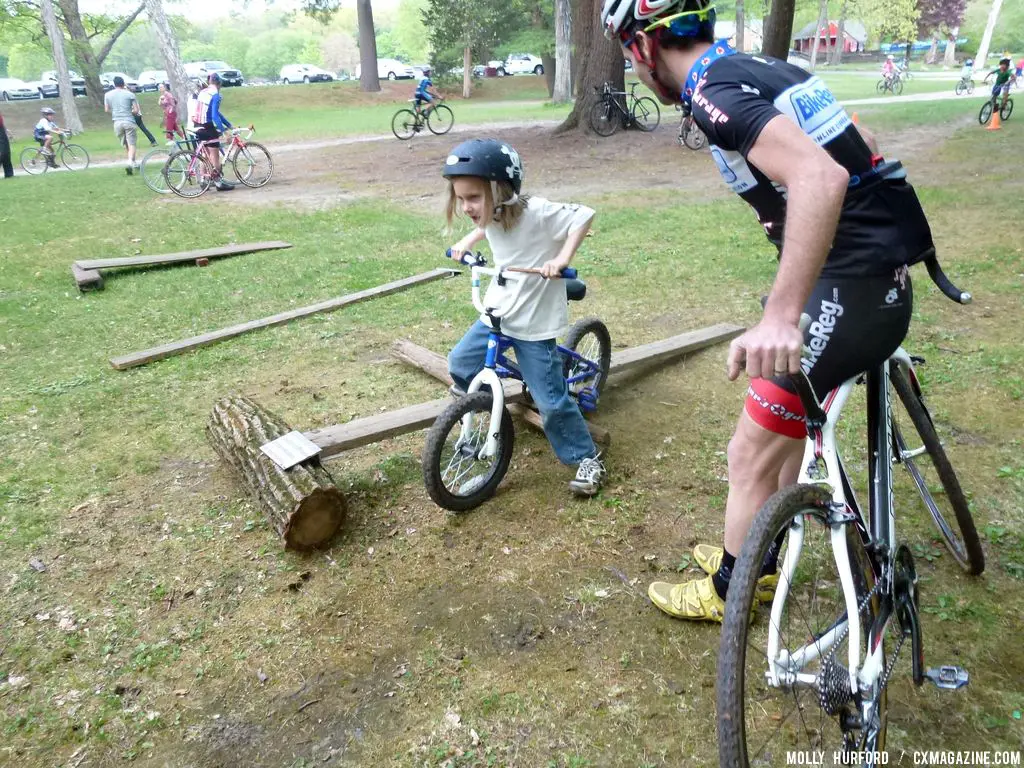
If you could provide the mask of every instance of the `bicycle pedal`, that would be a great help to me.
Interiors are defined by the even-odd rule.
[[[924,678],[934,683],[938,688],[946,690],[956,690],[967,685],[969,681],[969,675],[968,671],[959,666],[949,665],[945,665],[938,668],[930,668],[925,671]]]

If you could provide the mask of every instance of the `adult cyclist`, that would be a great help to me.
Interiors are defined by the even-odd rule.
[[[414,95],[415,101],[414,105],[416,112],[421,112],[422,105],[426,103],[426,108],[422,112],[425,118],[434,108],[433,103],[434,99],[442,100],[442,97],[433,88],[432,80],[425,74],[420,80]]]
[[[774,492],[797,479],[806,434],[803,409],[789,375],[805,370],[819,398],[848,378],[886,359],[904,339],[911,317],[912,295],[907,266],[922,259],[933,247],[930,228],[913,189],[896,163],[885,163],[820,79],[783,61],[735,52],[724,39],[714,43],[715,14],[709,0],[604,0],[600,21],[608,36],[619,41],[639,78],[666,104],[681,103],[708,137],[712,155],[726,183],[754,209],[770,241],[779,248],[779,267],[760,321],[730,344],[727,376],[733,381],[745,370],[750,380],[744,407],[728,448],[729,479],[723,547],[698,544],[693,555],[708,576],[681,584],[654,582],[647,594],[658,608],[676,618],[721,622],[732,570],[754,515]],[[760,598],[769,600],[776,585],[780,538],[763,564]],[[804,334],[797,328],[804,311],[813,321]],[[811,352],[802,358],[804,343]]]
[[[1000,60],[998,68],[992,71],[995,77],[991,95],[993,99],[998,98],[1001,93],[1002,99],[1000,106],[1000,110],[1004,109],[1008,97],[1011,84],[1016,81],[1017,75],[1010,70],[1011,58],[1004,58]]]

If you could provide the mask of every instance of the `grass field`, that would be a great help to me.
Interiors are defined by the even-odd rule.
[[[306,557],[282,552],[275,534],[207,444],[203,429],[214,399],[233,391],[247,393],[303,430],[442,396],[440,386],[389,361],[388,346],[400,336],[445,353],[473,319],[466,278],[436,283],[122,373],[108,366],[110,356],[340,295],[435,267],[446,243],[440,219],[410,198],[372,197],[315,209],[239,203],[213,196],[192,202],[166,201],[108,170],[3,181],[0,217],[0,590],[0,765],[284,766],[694,766],[716,764],[714,688],[718,627],[684,625],[658,614],[645,597],[647,582],[693,575],[689,546],[721,537],[726,444],[744,388],[723,378],[723,347],[610,387],[596,420],[611,430],[610,483],[595,501],[572,501],[544,439],[519,427],[514,462],[499,497],[472,514],[450,518],[429,504],[419,472],[420,433],[346,453],[328,466],[349,499],[349,520],[329,550]],[[1015,156],[1024,134],[1016,119],[994,135],[966,122],[964,104],[942,102],[863,109],[862,119],[907,146],[946,270],[977,297],[970,308],[953,306],[915,269],[915,314],[908,347],[929,360],[922,373],[932,408],[983,535],[989,569],[980,580],[961,575],[905,483],[898,488],[901,530],[918,556],[927,662],[967,666],[972,685],[955,695],[912,687],[905,650],[889,692],[892,761],[901,749],[1019,749],[1024,741],[1024,649],[1018,637],[1024,602],[1024,349],[1019,341],[1024,257],[1015,229],[1023,187],[1019,173],[991,158]],[[601,191],[578,196],[600,212],[577,263],[592,292],[576,313],[603,317],[618,348],[721,321],[751,322],[776,265],[759,227],[743,203],[679,184],[713,164],[676,148],[660,168],[618,177]],[[110,275],[104,292],[80,295],[68,274],[73,259],[161,252],[262,239],[288,239],[294,249],[218,260],[206,268],[141,269]],[[329,134],[329,104],[279,118],[277,140]],[[279,98],[304,98],[297,88],[227,93],[270,122]],[[335,119],[342,134],[351,114],[389,114],[395,94],[387,104],[354,106]],[[860,401],[850,403],[844,439],[857,446]],[[528,179],[543,177],[544,157],[527,157]],[[645,137],[613,136],[626,154]],[[332,149],[341,158],[368,151],[354,146]],[[584,162],[589,145],[565,145]]]

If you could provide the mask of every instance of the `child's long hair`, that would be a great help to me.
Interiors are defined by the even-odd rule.
[[[525,209],[529,199],[528,195],[521,194],[517,196],[510,182],[505,181],[489,182],[485,181],[485,208],[493,211],[494,221],[498,222],[505,231],[509,231],[517,224]],[[446,205],[446,219],[449,232],[454,229],[454,220],[459,213],[458,202],[454,189],[453,178],[448,179],[448,199]],[[494,201],[494,189],[501,200],[508,200],[516,198],[514,202],[496,207]]]

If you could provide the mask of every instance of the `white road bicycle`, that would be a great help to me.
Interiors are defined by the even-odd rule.
[[[820,405],[804,373],[792,377],[807,414],[808,437],[799,482],[773,495],[754,519],[731,579],[722,631],[717,680],[720,764],[727,767],[784,765],[787,750],[824,750],[825,763],[875,765],[877,754],[884,749],[887,723],[887,685],[904,642],[910,641],[914,685],[929,680],[945,690],[966,686],[969,673],[954,665],[925,670],[918,607],[918,579],[911,550],[896,537],[893,465],[903,464],[957,563],[972,576],[984,570],[984,557],[967,502],[926,407],[913,366],[924,362],[900,348],[884,363],[832,391]],[[835,427],[854,386],[863,381],[867,389],[869,514],[862,514],[836,445]],[[773,543],[784,545],[768,623],[753,622],[763,561]],[[931,277],[947,297],[965,305],[972,298],[952,285],[932,254],[925,262]],[[887,658],[886,647],[889,634],[894,647]]]

